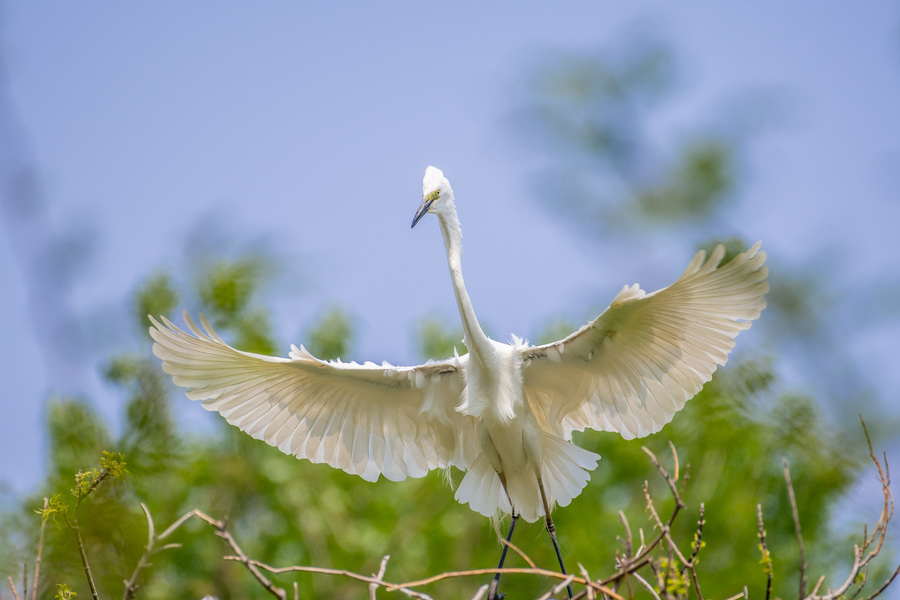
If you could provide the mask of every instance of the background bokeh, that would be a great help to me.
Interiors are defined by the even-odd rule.
[[[425,165],[441,167],[454,186],[465,238],[464,269],[475,309],[492,336],[505,340],[512,332],[537,341],[593,318],[625,283],[655,289],[674,280],[695,250],[717,238],[741,246],[762,239],[772,273],[771,308],[739,342],[732,387],[764,372],[766,393],[727,392],[741,410],[726,415],[769,425],[735,431],[758,438],[746,456],[779,476],[772,425],[815,422],[809,444],[823,447],[810,461],[833,475],[823,518],[838,538],[878,511],[878,491],[864,461],[856,414],[864,415],[879,445],[897,457],[900,276],[894,254],[900,182],[900,8],[888,1],[849,6],[814,3],[690,4],[566,2],[487,6],[478,3],[369,5],[196,3],[132,6],[113,3],[6,3],[0,6],[0,169],[4,335],[0,408],[0,477],[4,510],[52,487],[67,421],[51,407],[75,397],[106,427],[108,447],[137,430],[126,355],[148,351],[136,301],[180,290],[170,308],[220,310],[234,337],[284,355],[289,343],[303,341],[348,359],[410,363],[447,351],[457,339],[455,308],[437,229],[429,219],[409,232]],[[176,391],[166,389],[173,439],[230,435]],[[716,401],[699,398],[660,435],[679,440],[682,454],[715,453],[715,442],[692,435],[692,418],[707,418]],[[628,503],[626,464],[615,465],[616,439],[585,435],[605,456],[591,486],[613,488],[603,499]],[[432,510],[450,540],[466,520],[490,543],[490,529],[445,489]],[[279,477],[331,477],[260,448],[242,468],[275,469]],[[394,494],[391,486],[346,478],[336,487],[338,499]],[[359,548],[337,543],[354,560],[389,549],[391,537],[374,533]],[[295,548],[278,544],[278,562],[324,559],[306,539]],[[215,281],[234,284],[246,305],[216,306]],[[183,495],[171,500],[168,511],[199,500]],[[283,516],[304,498],[284,499]],[[246,440],[227,438],[246,456]]]

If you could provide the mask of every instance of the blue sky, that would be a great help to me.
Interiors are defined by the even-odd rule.
[[[205,230],[233,249],[264,244],[288,264],[271,294],[285,351],[328,306],[335,302],[350,311],[359,330],[353,358],[406,363],[417,359],[413,332],[417,320],[433,314],[457,322],[437,226],[427,220],[410,232],[425,165],[440,166],[453,184],[463,227],[466,282],[480,318],[498,338],[534,335],[547,320],[561,315],[578,322],[594,316],[624,283],[659,288],[677,277],[691,255],[693,240],[639,239],[640,249],[604,256],[536,201],[533,184],[541,156],[513,131],[523,83],[548,52],[594,53],[638,27],[655,31],[676,50],[681,78],[678,97],[651,133],[662,141],[719,113],[722,106],[761,90],[784,99],[785,117],[749,146],[747,178],[732,220],[747,238],[763,240],[773,265],[823,261],[834,269],[835,288],[858,302],[900,289],[893,251],[900,212],[900,8],[888,1],[851,4],[765,1],[752,3],[561,2],[490,5],[483,3],[265,3],[201,2],[187,3],[5,3],[0,23],[6,106],[0,125],[3,189],[8,190],[8,165],[24,159],[37,169],[48,218],[56,234],[76,226],[91,242],[90,258],[71,285],[41,292],[81,317],[93,349],[59,369],[42,344],[64,347],[63,341],[42,336],[26,265],[29,232],[14,231],[4,212],[0,261],[6,292],[0,298],[5,330],[0,373],[7,393],[0,403],[0,480],[21,492],[39,481],[43,458],[41,422],[46,397],[64,392],[86,395],[113,422],[119,418],[118,396],[96,374],[103,357],[122,346],[125,302],[143,277],[156,268],[182,269],[188,236]],[[873,327],[866,315],[842,315],[852,353],[871,366],[884,398],[896,399],[898,343],[897,320]],[[177,413],[190,421],[201,411],[186,401]]]

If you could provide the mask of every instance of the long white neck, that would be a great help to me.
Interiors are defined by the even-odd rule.
[[[485,358],[493,353],[493,346],[479,325],[466,289],[461,268],[461,231],[458,216],[451,196],[446,202],[445,206],[437,214],[446,248],[452,283],[464,332],[464,341],[470,352],[479,358]]]

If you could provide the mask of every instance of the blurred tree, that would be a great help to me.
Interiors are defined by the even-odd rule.
[[[742,99],[709,111],[706,123],[678,121],[678,100],[684,89],[676,53],[651,30],[631,29],[599,52],[549,55],[533,70],[513,120],[515,131],[541,159],[535,187],[537,200],[554,216],[583,234],[603,258],[614,253],[630,274],[637,265],[650,263],[653,250],[673,242],[711,248],[710,238],[757,239],[754,223],[738,210],[747,176],[747,157],[752,139],[782,117],[782,102],[771,95],[752,90],[741,90]],[[852,319],[856,328],[870,308],[850,300],[835,284],[841,258],[824,253],[818,261],[801,264],[786,256],[771,256],[769,307],[755,329],[764,329],[769,348],[781,352],[775,369],[781,374],[796,374],[828,408],[836,423],[853,422],[861,406],[871,405],[875,387],[849,346],[844,326]],[[897,417],[892,415],[883,423],[872,423],[876,439],[897,429]],[[628,253],[621,252],[621,244],[627,239]]]

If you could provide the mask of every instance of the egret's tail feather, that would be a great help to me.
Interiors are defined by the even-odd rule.
[[[541,475],[551,507],[555,503],[561,506],[567,506],[581,491],[590,479],[589,471],[595,469],[601,457],[572,443],[548,433],[543,434],[543,462],[541,470]]]
[[[471,509],[485,516],[493,518],[511,511],[509,500],[511,498],[516,511],[525,521],[534,522],[545,515],[535,473],[505,472],[509,492],[503,490],[499,476],[482,453],[473,463],[458,487],[455,497],[460,503],[468,503]],[[543,434],[543,463],[541,467],[541,475],[550,505],[566,506],[582,491],[589,479],[589,472],[597,466],[600,456],[548,433]]]
[[[480,454],[469,468],[456,491],[455,499],[463,504],[468,503],[471,509],[485,516],[493,518],[497,517],[499,513],[510,513],[511,509],[507,495],[502,486],[499,476],[490,464],[484,454]]]

